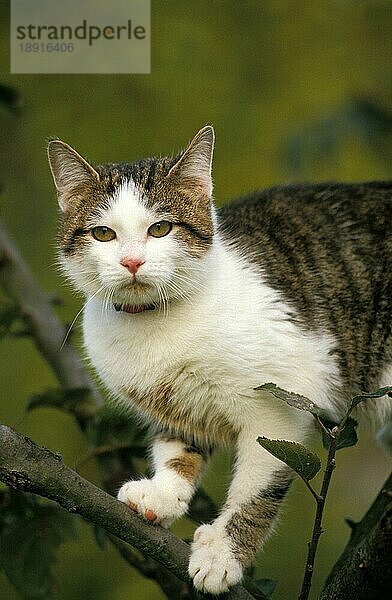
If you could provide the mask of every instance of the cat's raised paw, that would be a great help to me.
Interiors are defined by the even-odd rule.
[[[243,570],[240,563],[234,556],[230,547],[230,541],[225,531],[224,527],[214,524],[209,525],[203,525],[198,528],[195,533],[189,565],[189,573],[193,580],[194,586],[200,591],[213,594],[218,594],[226,592],[232,586],[239,582],[242,578],[243,574]]]
[[[130,509],[139,514],[149,522],[160,524],[164,527],[168,527],[172,522],[181,516],[187,511],[189,499],[186,493],[182,494],[181,490],[161,485],[153,479],[143,479],[136,481],[130,481],[124,484],[120,489],[117,496],[119,500],[129,506]]]

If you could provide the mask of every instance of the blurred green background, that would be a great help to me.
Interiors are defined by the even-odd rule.
[[[133,161],[144,156],[176,152],[206,123],[214,124],[217,136],[214,175],[217,204],[252,189],[290,181],[344,180],[348,181],[390,178],[392,139],[392,5],[391,1],[332,0],[325,2],[274,0],[240,2],[220,0],[152,1],[152,70],[150,75],[10,75],[9,70],[9,22],[8,2],[0,0],[1,82],[17,88],[22,100],[19,113],[0,107],[0,181],[4,187],[0,199],[1,216],[45,289],[59,294],[64,300],[61,316],[70,322],[80,306],[80,299],[74,297],[55,270],[56,201],[45,154],[46,138],[55,135],[70,143],[93,162]],[[0,344],[1,420],[33,438],[38,443],[62,453],[67,464],[74,468],[89,449],[73,420],[58,411],[43,409],[25,415],[24,408],[27,397],[56,383],[53,376],[28,340],[8,340]],[[333,483],[319,555],[312,598],[316,598],[324,579],[350,535],[343,517],[360,518],[388,473],[388,460],[369,434],[362,434],[359,446],[338,454],[338,466]],[[62,546],[56,572],[61,600],[93,599],[98,600],[163,599],[157,587],[131,570],[111,548],[100,550],[94,540],[89,525],[79,522],[79,539]],[[257,575],[280,580],[274,600],[295,599],[301,579],[313,512],[313,500],[301,482],[296,482],[285,508],[278,530],[258,560]],[[218,501],[224,498],[228,468],[227,458],[222,455],[212,462],[204,486]],[[0,572],[0,597],[9,600],[18,597]],[[91,461],[79,468],[82,475],[98,483],[99,474]],[[176,530],[190,533],[188,524]]]

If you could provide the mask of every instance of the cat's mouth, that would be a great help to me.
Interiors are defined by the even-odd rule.
[[[113,306],[117,312],[124,312],[128,313],[133,314],[141,313],[150,310],[155,310],[156,305],[152,304],[138,304],[134,305],[126,303],[114,303]]]

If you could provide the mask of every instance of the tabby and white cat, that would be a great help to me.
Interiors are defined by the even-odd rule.
[[[152,450],[154,477],[125,483],[117,497],[148,520],[167,526],[186,512],[211,448],[227,444],[236,448],[235,470],[223,511],[213,523],[200,526],[195,532],[189,571],[197,589],[219,594],[240,580],[262,542],[266,539],[292,478],[291,471],[257,444],[258,436],[302,442],[312,429],[312,417],[255,388],[266,381],[306,395],[322,408],[330,420],[340,419],[352,394],[392,383],[392,230],[392,183],[295,185],[258,192],[216,210],[212,203],[211,167],[215,132],[209,125],[198,132],[188,147],[175,158],[152,158],[136,162],[93,167],[67,144],[57,139],[49,142],[49,158],[62,214],[59,232],[62,265],[77,289],[85,294],[84,339],[87,355],[108,389],[123,403],[131,404],[156,430]],[[358,412],[369,412],[377,425],[392,419],[392,399],[386,398]]]

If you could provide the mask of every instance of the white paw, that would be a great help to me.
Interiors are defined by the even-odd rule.
[[[243,570],[239,562],[234,556],[230,547],[230,541],[224,529],[221,525],[212,524],[210,525],[202,525],[195,532],[188,572],[193,579],[194,586],[200,591],[213,594],[219,594],[228,591],[229,587],[233,586],[241,580],[243,575]]]
[[[134,511],[138,513],[150,522],[158,523],[164,527],[168,527],[172,522],[184,514],[187,510],[190,496],[185,489],[182,494],[180,489],[173,489],[170,485],[164,486],[153,479],[143,479],[136,481],[130,481],[126,483],[120,488],[117,499],[126,504]]]

